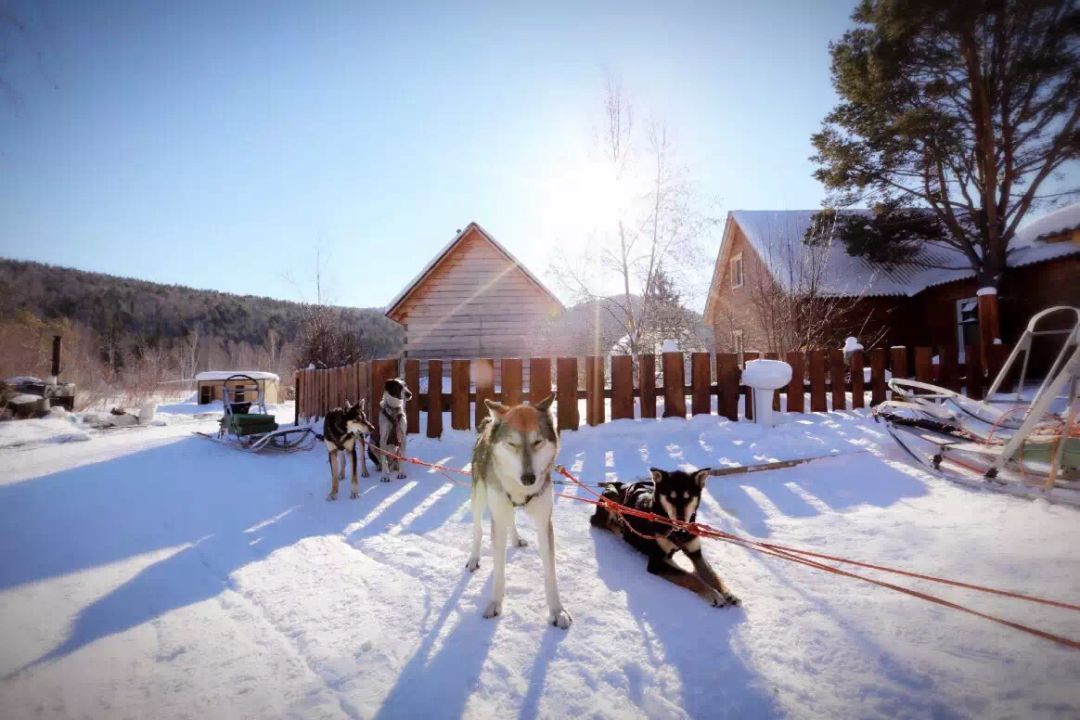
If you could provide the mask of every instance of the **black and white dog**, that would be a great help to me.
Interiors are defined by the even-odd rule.
[[[659,522],[627,515],[618,516],[599,506],[590,521],[593,526],[609,530],[623,537],[625,541],[648,556],[647,571],[695,592],[716,607],[741,604],[739,599],[730,593],[702,554],[700,538],[690,533]],[[701,469],[692,474],[681,471],[667,471],[651,468],[652,482],[645,481],[628,484],[617,482],[604,484],[603,495],[622,505],[685,522],[694,522],[702,493],[711,470]],[[673,557],[678,550],[684,552],[694,566],[694,572],[687,572],[673,562]]]
[[[385,382],[383,395],[379,406],[378,435],[372,440],[369,450],[370,459],[380,467],[383,482],[389,482],[391,468],[397,472],[396,479],[404,479],[406,475],[400,462],[374,449],[380,449],[399,455],[404,455],[406,451],[407,423],[405,412],[405,405],[412,397],[412,393],[401,378],[393,378]]]
[[[354,405],[347,401],[344,408],[335,408],[328,412],[324,421],[323,433],[320,437],[328,450],[332,481],[332,486],[326,500],[336,500],[339,487],[339,481],[344,479],[345,471],[349,454],[352,459],[351,492],[350,497],[354,499],[358,497],[357,459],[358,455],[356,444],[360,445],[359,455],[363,477],[369,477],[365,456],[366,451],[365,444],[367,437],[376,430],[366,416],[366,400],[362,400],[359,404]],[[340,470],[337,463],[339,454],[341,459]]]

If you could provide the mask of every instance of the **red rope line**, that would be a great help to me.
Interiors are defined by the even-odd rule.
[[[859,580],[987,620],[1080,651],[1080,641],[1055,634],[970,608],[930,594],[828,565],[811,558],[848,564],[971,590],[1037,603],[1069,610],[1080,611],[1080,605],[909,571],[887,566],[863,562],[774,543],[760,541],[726,532],[701,523],[687,523],[620,504],[602,495],[583,483],[563,466],[557,466],[557,472],[578,487],[593,495],[594,499],[566,493],[554,493],[558,496],[599,506],[620,517],[624,526],[633,530],[623,516],[637,517],[685,531],[698,536],[724,541],[760,553],[837,575]],[[379,452],[402,461],[437,470],[456,483],[447,473],[471,475],[468,471],[395,454],[379,449]]]

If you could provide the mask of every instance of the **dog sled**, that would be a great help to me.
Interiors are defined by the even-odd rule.
[[[252,378],[243,374],[234,374],[227,378],[222,386],[223,414],[219,422],[219,429],[216,435],[199,432],[195,433],[207,439],[228,445],[247,452],[256,452],[267,450],[290,452],[310,450],[315,445],[316,435],[310,427],[279,427],[274,416],[267,412],[263,387]]]
[[[1076,423],[1080,406],[1080,309],[1069,307],[1053,307],[1034,315],[983,399],[978,402],[951,390],[918,381],[893,379],[888,383],[893,398],[875,407],[874,418],[885,421],[887,429],[896,442],[920,464],[955,481],[994,488],[1029,497],[1080,505],[1080,426]],[[1038,390],[1029,399],[1024,396],[1033,345],[1038,338],[1059,336],[1062,344]],[[1015,378],[1011,390],[1002,390],[1010,377]]]

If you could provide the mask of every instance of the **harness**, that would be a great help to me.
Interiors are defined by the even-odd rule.
[[[534,499],[541,495],[550,484],[551,482],[550,473],[547,473],[543,482],[539,490],[535,493],[530,495],[524,500],[520,502],[515,501],[511,495],[504,488],[504,493],[505,493],[509,502],[516,508],[525,507]]]
[[[399,436],[401,420],[404,418],[404,411],[398,407],[394,413],[389,412],[389,406],[384,403],[380,405],[381,415],[390,421],[392,430],[387,439],[387,445],[400,446]]]

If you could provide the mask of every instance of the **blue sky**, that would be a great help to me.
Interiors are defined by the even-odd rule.
[[[382,306],[464,225],[475,219],[544,279],[554,249],[586,241],[572,229],[558,186],[592,142],[601,117],[605,72],[619,77],[638,118],[654,118],[669,126],[702,194],[719,198],[719,210],[817,208],[824,194],[812,177],[810,135],[836,100],[829,81],[827,43],[844,32],[854,2],[561,3],[111,2],[27,2],[13,3],[28,29],[23,37],[3,34],[13,56],[0,69],[17,94],[0,105],[0,255],[199,287],[293,299],[311,299],[316,247],[325,261],[324,283],[336,304]],[[715,254],[719,234],[704,239],[706,253]]]

